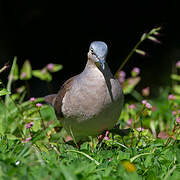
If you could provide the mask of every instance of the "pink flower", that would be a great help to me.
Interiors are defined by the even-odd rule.
[[[130,85],[133,85],[135,81],[133,80],[135,79],[130,78],[132,79],[128,79],[130,80],[128,81]]]
[[[145,96],[149,96],[150,92],[150,87],[149,86],[143,89],[142,90],[142,95]]]
[[[31,102],[35,101],[35,99],[36,98],[32,97],[30,99]]]
[[[131,118],[127,121],[127,125],[130,126],[131,126],[131,125],[133,121],[133,119]]]
[[[142,104],[146,105],[147,101],[146,100],[142,100]]]
[[[41,71],[42,74],[46,74],[46,72],[47,72],[45,68],[44,67]]]
[[[109,138],[110,137],[106,136],[105,135],[104,140],[109,140]]]
[[[36,106],[38,107],[42,107],[42,104],[41,103],[37,103]]]
[[[171,94],[168,96],[168,100],[175,100],[177,98],[172,94]]]
[[[177,119],[176,117],[176,121],[179,125],[180,123],[180,117],[178,117]]]
[[[124,77],[119,77],[119,82],[122,83],[126,80],[125,79]]]
[[[133,104],[132,104],[127,107],[130,109],[135,109],[137,107]]]
[[[172,115],[176,115],[176,111],[172,111]]]
[[[178,110],[179,115],[180,114],[180,110]]]
[[[134,67],[132,71],[132,76],[136,76],[140,73],[140,69],[138,67]]]
[[[180,68],[180,61],[177,61],[176,66],[178,68]]]
[[[102,134],[98,136],[98,140],[101,142],[104,138],[104,140],[109,140],[109,131],[106,131],[105,136]]]
[[[119,73],[120,77],[125,77],[126,75],[127,74],[123,71],[120,71]]]
[[[22,140],[22,143],[26,143],[30,141],[32,138],[33,137],[29,137],[24,140]]]
[[[126,73],[124,71],[120,71],[119,74],[119,79],[120,83],[123,83],[125,80]]]
[[[140,127],[135,129],[140,132],[145,130],[143,129],[145,128]]]
[[[53,70],[54,69],[54,65],[55,64],[51,63],[46,66],[48,70]]]
[[[109,131],[106,131],[106,133],[104,139],[105,140],[109,140],[110,139],[109,136]]]
[[[24,89],[23,87],[20,87],[15,90],[19,93],[22,93]]]
[[[46,65],[48,66],[46,66],[48,70],[53,70],[54,66],[54,64],[52,63],[48,64]]]
[[[25,128],[28,129],[30,129],[34,124],[34,122],[30,122],[30,123],[25,124]]]
[[[152,106],[152,111],[156,111],[157,110],[156,106]]]
[[[145,104],[146,108],[151,109],[152,107],[150,103],[147,103]]]
[[[21,77],[24,78],[28,75],[27,74],[26,72],[22,72]]]
[[[142,100],[142,104],[144,104],[146,108],[151,109],[152,108],[151,104],[146,101],[147,100]]]

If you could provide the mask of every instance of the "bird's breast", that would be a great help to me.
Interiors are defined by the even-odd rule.
[[[96,115],[102,111],[109,104],[113,103],[112,100],[111,93],[116,101],[117,97],[118,99],[119,93],[117,92],[121,92],[118,89],[119,86],[114,86],[117,88],[115,89],[108,89],[107,84],[102,73],[101,72],[97,73],[92,73],[91,71],[91,73],[83,75],[79,75],[74,81],[71,88],[66,94],[63,99],[62,106],[62,111],[65,116],[70,117],[82,117],[79,119],[84,119],[89,118]],[[114,79],[110,79],[110,84],[116,83]],[[113,92],[108,92],[111,91]]]

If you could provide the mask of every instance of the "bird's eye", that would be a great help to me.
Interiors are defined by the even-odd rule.
[[[94,55],[96,54],[94,52],[93,49],[90,49],[90,50],[93,56]]]

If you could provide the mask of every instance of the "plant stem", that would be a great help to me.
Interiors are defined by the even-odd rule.
[[[29,99],[30,97],[30,88],[29,84],[27,80],[25,80],[25,85],[27,89],[27,95]]]
[[[157,33],[160,29],[161,31],[161,27],[156,27],[158,28],[153,28],[152,30],[147,33],[144,33],[141,37],[140,39],[130,52],[121,65],[115,74],[116,79],[117,78],[119,77],[119,73],[120,71],[131,57],[134,53],[134,51],[135,53],[137,48],[138,50],[138,48],[142,42],[148,38],[153,37],[150,35],[155,35],[155,33]]]
[[[116,77],[120,76],[118,74],[120,71],[131,57],[134,53],[135,51],[143,41],[141,40],[138,41],[138,42],[133,48],[123,62],[115,74]]]
[[[38,110],[41,120],[44,131],[46,129],[45,124],[40,111],[38,107]]]

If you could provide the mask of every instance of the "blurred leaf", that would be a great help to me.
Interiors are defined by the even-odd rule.
[[[21,69],[20,79],[23,80],[27,80],[31,78],[32,76],[32,70],[31,65],[29,60],[26,60],[23,65]]]
[[[171,79],[178,81],[180,81],[180,76],[176,74],[172,74],[171,77]]]
[[[145,32],[141,37],[141,39],[139,40],[143,41],[147,38],[147,34]]]
[[[43,106],[43,108],[41,108],[41,114],[42,118],[48,120],[46,121],[56,120],[57,119],[55,114],[54,109],[52,106]]]
[[[12,140],[21,139],[12,134],[7,134],[7,138],[10,140]]]
[[[45,143],[39,142],[41,141],[36,141],[36,144],[41,151],[44,152],[48,152],[48,150],[44,144]]]
[[[16,93],[14,94],[12,94],[11,97],[13,101],[17,100],[18,98],[19,100],[20,94]]]
[[[15,70],[17,59],[17,57],[14,57],[13,63],[9,76],[10,77],[7,84],[7,91],[11,92],[11,86],[13,79],[13,75]],[[5,104],[8,105],[9,101],[9,94],[6,94],[5,100]]]
[[[48,81],[49,83],[52,79],[52,76],[49,72],[45,71],[47,72],[42,72],[42,70],[33,70],[32,72],[33,76],[34,76],[40,79],[41,80]]]
[[[73,172],[72,173],[72,169],[71,171],[66,165],[65,167],[62,163],[60,164],[59,165],[59,166],[61,170],[61,171],[63,174],[65,179],[68,180],[77,180],[77,179]]]
[[[0,96],[7,95],[11,94],[12,93],[8,91],[8,90],[4,88],[0,90]]]
[[[32,122],[34,122],[33,128],[32,126],[32,130],[36,132],[40,130],[41,128],[41,124],[40,120],[36,120]]]
[[[19,76],[19,71],[18,66],[19,65],[15,64],[13,75],[13,81],[14,81],[18,80]]]
[[[173,87],[173,91],[178,94],[180,94],[180,85],[174,85]]]
[[[59,71],[64,67],[62,65],[58,64],[53,64],[53,68],[49,69],[49,68],[47,69],[51,72],[55,72]]]
[[[20,94],[24,92],[25,88],[25,86],[22,86],[16,89],[17,93],[18,93]]]
[[[124,85],[123,90],[124,94],[128,94],[131,93],[131,92],[139,82],[141,78],[139,77],[133,77],[126,79],[126,81],[124,83]]]
[[[5,115],[6,111],[6,108],[3,102],[1,100],[0,103],[0,134],[4,135],[6,123]]]
[[[136,49],[135,52],[143,56],[147,55],[146,54],[146,52],[142,50],[138,49]]]

